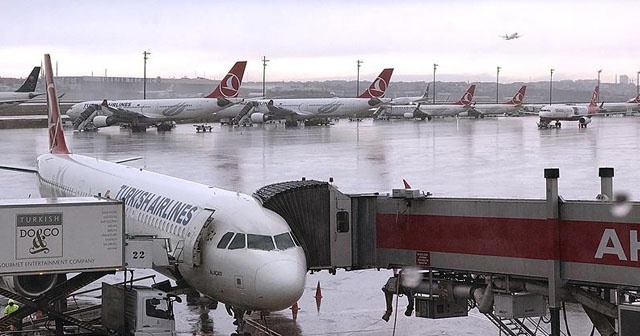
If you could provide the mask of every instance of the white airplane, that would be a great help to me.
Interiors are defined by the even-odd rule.
[[[0,92],[0,109],[2,109],[17,105],[38,96],[44,95],[46,93],[34,93],[37,84],[38,78],[40,71],[40,66],[35,66],[32,70],[28,77],[27,77],[22,85],[14,92]]]
[[[458,101],[447,104],[427,104],[419,103],[416,105],[394,105],[382,106],[379,117],[385,116],[397,117],[401,117],[409,119],[413,119],[417,118],[430,120],[435,117],[455,116],[470,109],[476,85],[472,84]]]
[[[511,40],[516,39],[522,37],[522,35],[520,35],[516,32],[512,34],[506,34],[499,37],[501,37],[505,40]]]
[[[173,248],[182,246],[183,261],[177,264],[170,275],[213,300],[224,303],[233,311],[238,335],[244,335],[244,314],[249,311],[279,311],[292,306],[301,296],[304,290],[307,269],[305,255],[286,221],[274,212],[265,208],[252,196],[197,183],[87,156],[70,153],[65,141],[52,74],[50,57],[46,53],[44,62],[49,116],[49,153],[37,157],[37,168],[30,170],[23,168],[13,170],[31,171],[37,175],[41,197],[87,196],[100,195],[125,200],[125,219],[127,235],[144,235],[165,239]],[[24,276],[20,280],[28,282],[34,277]],[[45,288],[49,284],[40,284]]]
[[[518,115],[522,107],[522,102],[523,102],[526,90],[526,85],[523,85],[513,97],[513,98],[503,103],[499,104],[473,104],[472,108],[468,112],[470,116],[473,116],[483,118],[488,115]]]
[[[579,128],[586,128],[591,121],[591,116],[598,114],[600,110],[597,104],[597,99],[600,87],[596,86],[593,92],[589,105],[582,104],[578,105],[574,104],[555,104],[547,105],[541,108],[538,115],[540,119],[538,123],[538,128],[545,128],[552,127],[561,128],[561,121],[578,121]],[[550,124],[554,121],[556,122],[553,126]]]
[[[298,125],[298,121],[304,121],[308,124],[318,124],[327,123],[329,118],[344,117],[367,117],[373,114],[372,108],[376,107],[391,100],[383,98],[393,72],[393,68],[388,68],[383,70],[380,74],[364,92],[356,98],[313,98],[291,99],[274,99],[255,101],[254,104],[255,107],[250,116],[251,123],[262,123],[272,120],[286,120],[285,125],[290,126]]]
[[[602,102],[599,113],[613,114],[618,113],[625,113],[640,112],[640,95],[639,95],[625,102],[618,102],[610,103]]]
[[[422,96],[406,97],[399,97],[393,98],[390,102],[390,104],[395,105],[405,105],[421,103],[428,103],[429,101],[428,97],[429,93],[430,83],[428,83]]]
[[[212,114],[242,101],[240,98],[236,98],[240,87],[247,61],[238,61],[212,92],[203,98],[157,99],[138,100],[88,101],[74,104],[66,113],[73,122],[74,129],[81,130],[93,130],[118,124],[130,124],[132,131],[145,131],[148,126],[155,126],[161,131],[167,131],[172,129],[176,120],[185,120],[208,117]]]

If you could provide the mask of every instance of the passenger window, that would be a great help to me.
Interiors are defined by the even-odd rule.
[[[275,245],[271,236],[260,235],[248,234],[247,237],[247,244],[248,248],[253,249],[264,250],[269,251],[275,249]]]
[[[228,232],[224,234],[221,239],[217,246],[217,248],[224,249],[226,248],[234,234],[233,232]]]
[[[286,233],[280,234],[275,236],[274,238],[276,245],[277,248],[281,250],[285,250],[287,249],[295,246],[295,244],[292,239],[289,233],[287,231]]]
[[[345,211],[339,211],[336,213],[337,231],[337,232],[342,233],[349,232],[349,212]]]
[[[228,249],[232,250],[235,249],[241,249],[245,248],[245,234],[239,233],[237,234],[236,234],[231,243],[228,247]]]

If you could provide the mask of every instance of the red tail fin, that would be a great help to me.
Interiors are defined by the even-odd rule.
[[[599,94],[599,86],[596,86],[592,94],[591,100],[589,106],[593,106],[593,107],[597,106],[597,102]]]
[[[45,78],[47,94],[48,116],[49,150],[53,154],[68,154],[70,153],[67,147],[64,136],[61,121],[59,109],[58,98],[56,94],[53,78],[53,75],[50,56],[48,53],[44,55]]]
[[[234,65],[229,72],[221,81],[217,87],[210,94],[205,97],[207,98],[233,98],[237,97],[242,81],[243,75],[246,67],[247,61],[237,61]]]
[[[468,105],[472,103],[476,85],[472,84],[468,89],[459,101],[458,101],[452,104],[454,105]]]
[[[526,90],[526,85],[523,85],[519,90],[514,96],[511,100],[508,101],[504,104],[515,105],[521,105],[524,99],[525,94]]]
[[[366,90],[357,98],[379,98],[383,97],[387,88],[394,69],[392,68],[385,68],[380,74],[372,83],[367,90]]]

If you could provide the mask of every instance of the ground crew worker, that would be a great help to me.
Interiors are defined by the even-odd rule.
[[[18,303],[17,305],[13,299],[8,299],[7,304],[8,305],[4,308],[4,312],[5,316],[10,314],[18,310],[19,308]],[[19,330],[21,327],[21,321],[16,323],[16,325],[11,325],[11,330]]]

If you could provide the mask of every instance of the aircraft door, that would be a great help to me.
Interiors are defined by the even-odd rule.
[[[201,247],[200,245],[203,238],[207,236],[212,229],[211,225],[214,219],[214,214],[215,210],[211,209],[203,209],[192,221],[188,229],[186,238],[184,244],[183,259],[185,264],[196,267],[200,265],[201,261]]]
[[[352,240],[351,209],[351,198],[332,188],[330,190],[330,217],[331,239],[330,243],[331,251],[331,262],[332,266],[350,268],[352,265]]]

